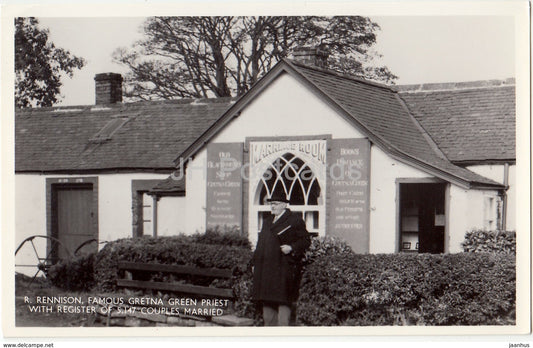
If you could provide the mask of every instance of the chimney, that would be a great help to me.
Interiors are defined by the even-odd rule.
[[[293,54],[293,58],[297,61],[309,65],[313,65],[322,68],[327,68],[327,64],[328,54],[325,50],[315,47],[308,47],[302,46],[304,47],[298,47],[294,49]]]
[[[118,102],[122,102],[122,82],[123,80],[121,74],[113,73],[103,73],[99,74],[96,74],[94,79],[95,81],[95,104],[113,104]]]

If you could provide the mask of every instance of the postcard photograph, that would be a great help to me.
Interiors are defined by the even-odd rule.
[[[103,336],[201,335],[520,334],[530,333],[530,145],[528,2],[437,4],[373,7],[355,3],[346,7],[309,4],[297,10],[290,8],[198,6],[193,10],[179,3],[162,9],[133,6],[103,11],[97,6],[52,9],[15,6],[3,9],[4,52],[12,52],[13,62],[4,63],[2,109],[3,141],[3,225],[3,271],[4,335]]]

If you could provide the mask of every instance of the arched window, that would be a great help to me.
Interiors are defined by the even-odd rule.
[[[318,179],[314,172],[304,160],[290,152],[286,152],[271,163],[267,167],[256,186],[252,208],[252,214],[256,214],[257,218],[257,226],[258,232],[261,228],[263,219],[270,211],[270,207],[266,200],[274,193],[280,193],[285,195],[289,201],[289,206],[292,211],[300,214],[306,223],[309,232],[319,234],[323,229],[324,209],[324,194]]]

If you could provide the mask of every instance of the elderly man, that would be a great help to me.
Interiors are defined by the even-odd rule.
[[[252,261],[254,269],[252,299],[262,305],[264,322],[265,326],[288,326],[291,312],[291,304],[298,299],[302,257],[310,244],[310,236],[301,217],[291,212],[287,207],[288,201],[284,195],[274,194],[268,200],[271,206],[271,215],[264,220]]]

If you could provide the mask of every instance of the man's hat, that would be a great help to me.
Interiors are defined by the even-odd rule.
[[[285,194],[278,193],[274,192],[268,200],[267,198],[267,202],[282,202],[287,203],[290,201],[287,199]]]

